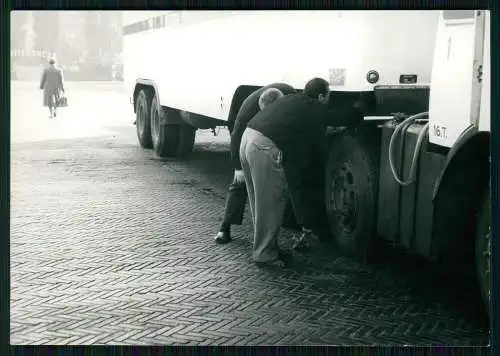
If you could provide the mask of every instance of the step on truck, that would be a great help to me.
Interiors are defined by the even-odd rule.
[[[366,259],[376,238],[380,238],[413,254],[454,265],[470,262],[475,266],[482,295],[489,312],[491,278],[490,97],[490,12],[485,10],[413,11],[126,11],[124,17],[124,79],[136,117],[136,130],[140,147],[153,150],[159,157],[180,157],[188,155],[193,149],[196,130],[226,126],[231,130],[240,105],[251,92],[272,82],[285,82],[300,90],[312,77],[322,77],[329,80],[332,107],[350,106],[359,99],[365,103],[364,119],[342,128],[328,130],[330,150],[325,169],[325,202],[332,234],[343,251],[354,258]]]

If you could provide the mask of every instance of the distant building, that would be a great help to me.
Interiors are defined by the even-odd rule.
[[[36,67],[36,72],[45,64],[48,57],[56,57],[59,64],[67,71],[79,72],[84,66],[94,68],[91,72],[101,77],[108,75],[111,79],[111,69],[113,65],[119,63],[122,49],[122,11],[13,11],[11,15],[11,53],[12,63],[19,67]],[[81,77],[87,77],[88,73],[82,73]]]
[[[75,63],[81,62],[85,60],[87,49],[87,37],[85,31],[85,19],[82,15],[82,11],[60,11],[58,14],[59,30],[57,48],[58,57],[61,65],[70,66]]]

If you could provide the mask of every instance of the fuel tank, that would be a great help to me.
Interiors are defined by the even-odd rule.
[[[421,151],[416,163],[417,167],[414,182],[407,186],[400,185],[395,179],[391,171],[389,163],[389,143],[396,127],[395,122],[386,122],[382,128],[378,206],[377,232],[383,239],[412,252],[427,258],[432,258],[432,243],[433,213],[432,192],[439,173],[444,166],[445,156],[441,154],[430,151],[427,133],[421,147]],[[419,135],[424,127],[423,123],[415,123],[402,130],[395,143],[394,150],[394,164],[400,179],[404,181],[408,180],[414,153]]]

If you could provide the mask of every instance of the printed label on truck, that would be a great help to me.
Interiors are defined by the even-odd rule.
[[[343,86],[345,83],[346,69],[344,68],[332,68],[334,69],[329,69],[329,84],[333,86]]]
[[[437,123],[429,122],[429,141],[430,143],[450,148],[456,143],[460,136],[467,127],[456,126],[454,123],[445,124],[441,122],[442,123]]]
[[[438,138],[442,140],[446,140],[448,137],[447,128],[445,125],[435,124],[431,124],[430,127],[431,135]]]

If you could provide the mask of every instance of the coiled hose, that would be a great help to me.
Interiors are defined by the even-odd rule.
[[[428,112],[423,112],[409,117],[399,124],[396,128],[391,137],[389,145],[389,162],[392,173],[394,178],[399,184],[403,186],[407,186],[413,183],[415,177],[415,173],[417,165],[417,161],[419,156],[421,146],[424,138],[428,131],[429,123],[427,122],[424,126],[418,137],[412,161],[408,180],[403,182],[403,178],[398,177],[394,163],[393,152],[393,147],[397,137],[402,129],[410,125],[415,121],[419,119],[428,118]]]

